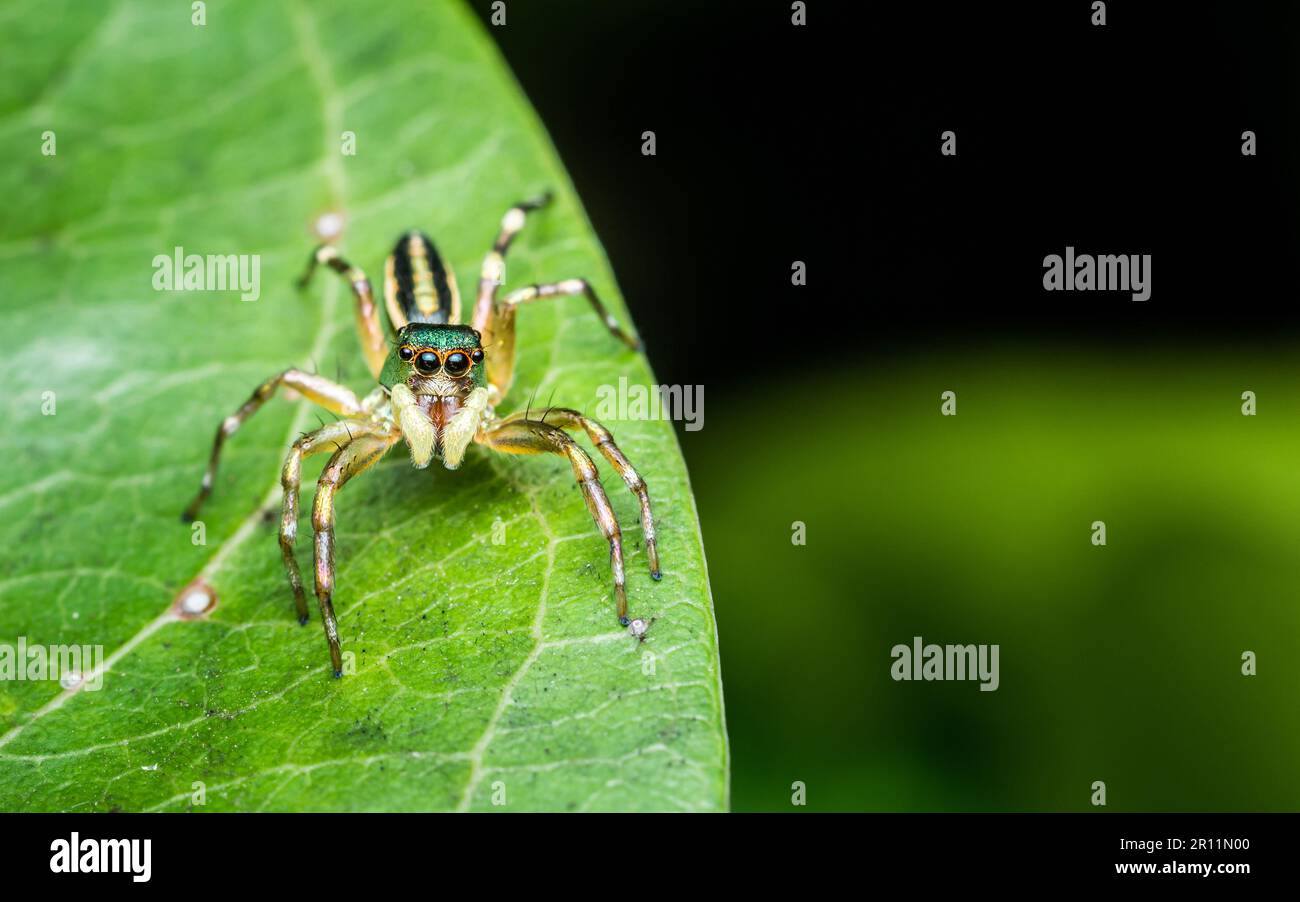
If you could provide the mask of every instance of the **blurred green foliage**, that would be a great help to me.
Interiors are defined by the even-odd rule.
[[[1294,766],[1300,749],[1294,690],[1300,677],[1300,363],[1291,346],[1236,351],[1001,347],[895,360],[803,377],[797,385],[757,386],[749,401],[711,407],[704,441],[687,440],[718,609],[733,760],[733,808],[791,811],[791,783],[805,782],[809,810],[1089,810],[1092,781],[1106,781],[1108,810],[1295,810],[1300,804]],[[981,693],[976,682],[893,682],[889,649],[918,635],[937,643],[999,643],[1002,687]],[[940,416],[940,393],[957,392],[957,416]],[[1258,676],[1240,673],[1245,649],[1258,655]],[[1091,523],[1105,521],[1108,545],[1093,546]],[[807,546],[792,545],[792,522],[806,522]],[[1242,393],[1258,397],[1258,416],[1242,416]]]

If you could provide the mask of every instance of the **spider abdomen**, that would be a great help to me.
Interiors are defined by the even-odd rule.
[[[454,276],[450,268],[443,260],[429,237],[416,229],[404,234],[397,242],[389,258],[387,269],[386,300],[389,306],[389,315],[396,329],[408,322],[443,324],[458,318],[459,298]]]

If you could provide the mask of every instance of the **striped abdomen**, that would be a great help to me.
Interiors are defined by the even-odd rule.
[[[454,275],[450,267],[443,261],[431,240],[421,232],[413,231],[401,236],[386,263],[385,298],[390,320],[395,330],[401,328],[409,322],[444,323],[459,321],[460,303]]]

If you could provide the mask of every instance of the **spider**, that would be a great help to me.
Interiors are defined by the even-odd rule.
[[[514,205],[504,216],[497,239],[484,260],[470,326],[461,323],[461,303],[454,275],[426,234],[411,230],[400,238],[386,261],[384,295],[389,330],[384,331],[367,275],[343,259],[336,248],[326,243],[316,247],[297,286],[304,290],[319,265],[325,264],[348,282],[356,302],[356,320],[365,360],[378,385],[361,400],[349,388],[316,374],[290,368],[262,382],[243,405],[219,425],[199,491],[182,516],[192,522],[211,492],[224,443],[282,386],[342,417],[296,439],[282,468],[283,501],[278,541],[300,624],[308,622],[308,607],[295,552],[302,459],[327,450],[334,450],[319,479],[313,507],[315,592],[323,621],[334,677],[342,676],[342,658],[334,607],[334,501],[345,482],[374,465],[398,442],[406,441],[414,468],[425,469],[435,457],[450,471],[458,468],[471,441],[507,455],[551,453],[567,457],[591,515],[609,544],[618,622],[629,625],[620,528],[592,460],[567,432],[582,429],[638,499],[647,560],[653,580],[661,579],[648,487],[604,426],[574,409],[551,408],[541,415],[525,410],[499,419],[494,410],[513,381],[517,309],[524,303],[583,294],[611,334],[636,352],[642,345],[621,328],[584,278],[523,287],[498,298],[507,249],[525,224],[527,213],[547,205],[549,194]]]

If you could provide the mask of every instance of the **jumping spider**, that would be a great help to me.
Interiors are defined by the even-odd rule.
[[[461,325],[461,303],[454,275],[425,234],[412,230],[401,237],[386,261],[384,294],[389,330],[383,329],[369,280],[362,271],[346,262],[332,245],[324,244],[315,249],[298,287],[305,288],[319,264],[326,264],[348,282],[356,301],[357,324],[365,359],[379,385],[361,400],[349,388],[318,375],[291,368],[268,379],[218,428],[201,488],[182,516],[193,521],[212,489],[223,443],[283,385],[342,417],[296,440],[282,470],[283,502],[279,541],[300,624],[308,621],[307,603],[295,553],[301,463],[306,456],[329,450],[334,451],[320,477],[313,510],[315,590],[324,624],[334,676],[342,676],[342,661],[332,599],[334,587],[334,497],[349,479],[377,463],[398,441],[406,441],[415,468],[424,469],[436,456],[449,471],[458,468],[471,441],[509,455],[551,453],[567,457],[595,522],[609,543],[618,621],[629,625],[620,529],[591,458],[565,431],[582,429],[639,500],[647,560],[653,579],[661,577],[647,486],[603,426],[573,409],[551,408],[541,415],[525,411],[499,419],[493,409],[507,393],[514,375],[516,310],[526,302],[583,294],[612,335],[636,351],[641,344],[621,328],[583,278],[521,288],[498,298],[506,251],[530,212],[547,204],[549,195],[514,205],[504,217],[496,242],[484,260],[471,325]]]

